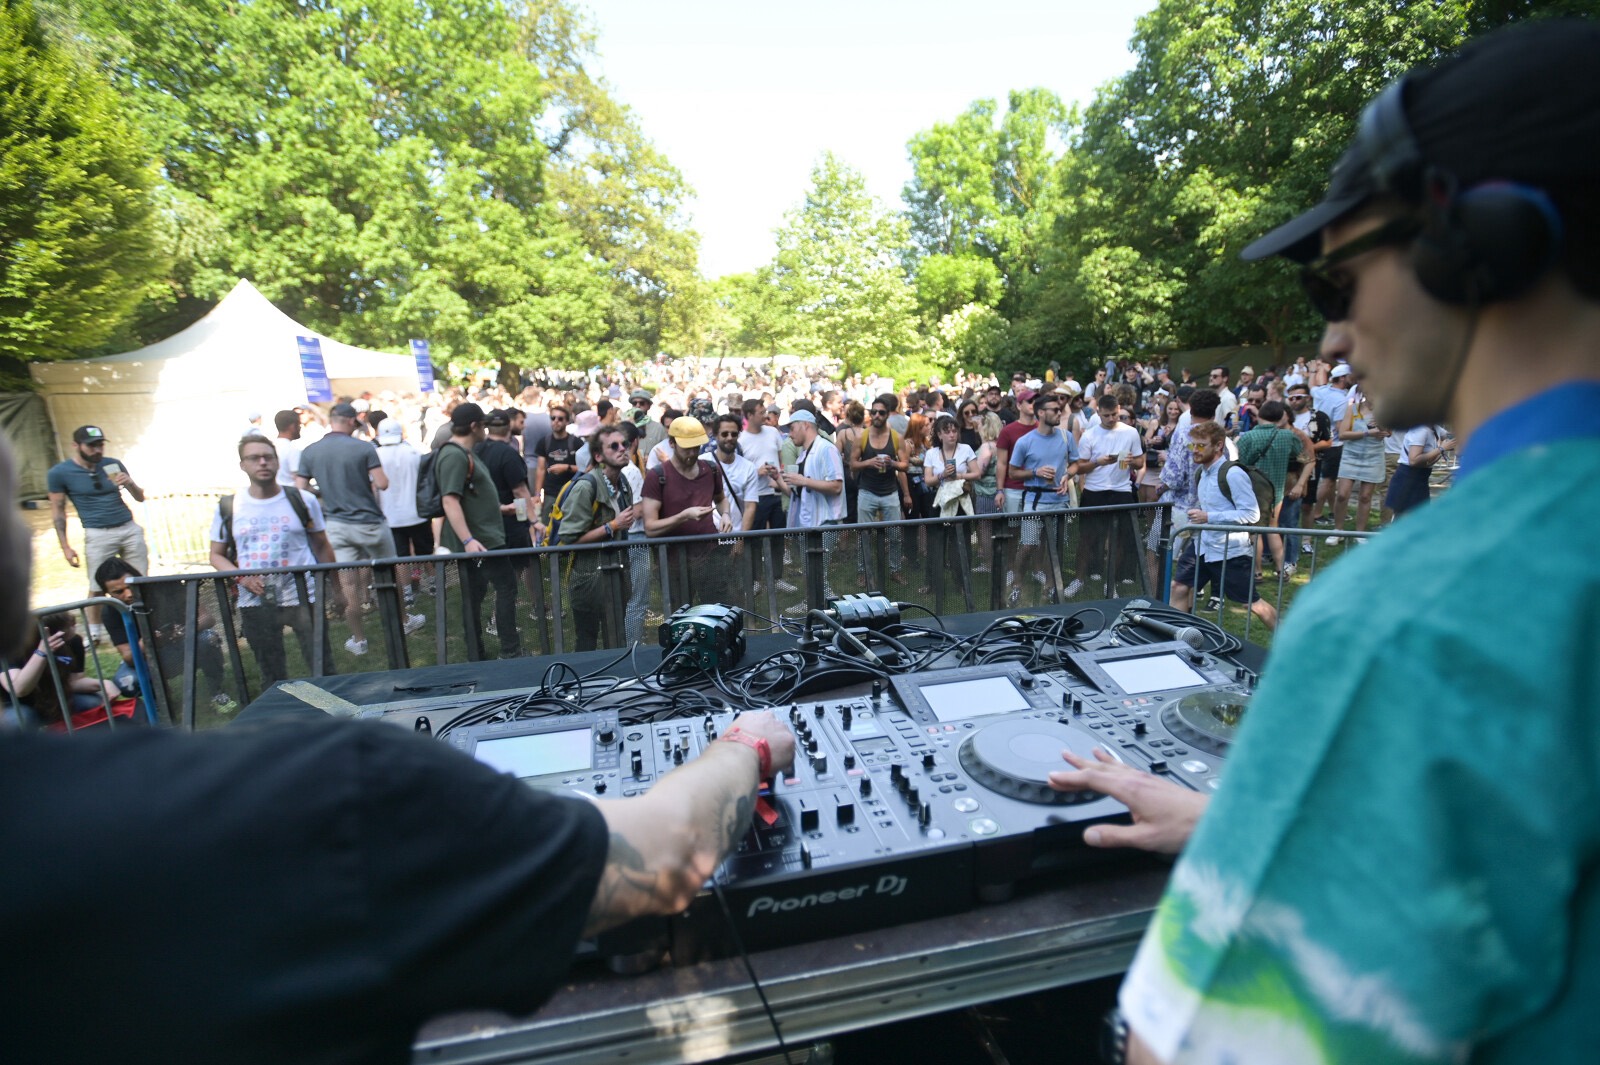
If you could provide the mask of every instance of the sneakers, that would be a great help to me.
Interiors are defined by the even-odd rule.
[[[1063,598],[1073,598],[1083,589],[1084,585],[1083,580],[1075,578],[1072,582],[1068,584],[1064,590],[1064,594]]]
[[[404,625],[404,633],[408,635],[415,633],[424,627],[427,622],[427,618],[425,614],[412,614],[407,616]]]
[[[1208,610],[1215,611],[1220,611],[1223,602],[1219,596],[1213,595],[1208,599]]]
[[[1047,583],[1047,575],[1042,571],[1035,570],[1031,575],[1032,580],[1041,586]]]
[[[1337,535],[1330,535],[1325,538],[1324,543],[1327,546],[1335,546],[1341,542],[1341,537]]]
[[[804,617],[809,614],[810,608],[809,604],[805,602],[799,602],[783,609],[782,614],[788,617]]]
[[[1332,527],[1334,523],[1331,517],[1323,517],[1319,516],[1314,519],[1314,525],[1321,527]]]
[[[414,606],[416,602],[417,596],[416,590],[414,586],[407,586],[404,593],[404,603],[407,608]]]
[[[778,592],[786,594],[793,594],[797,593],[801,590],[795,585],[786,580],[779,579],[774,582],[774,587]]]
[[[358,656],[364,656],[368,650],[368,642],[365,640],[357,640],[353,635],[345,641],[344,648],[353,655]]]
[[[229,714],[238,708],[237,702],[227,694],[219,692],[211,699],[211,705],[214,711],[219,714]]]
[[[491,616],[487,621],[485,628],[485,632],[489,635],[498,636],[497,617]]]
[[[1294,576],[1297,571],[1297,566],[1291,562],[1281,567],[1279,574],[1280,578],[1287,579]]]
[[[1302,554],[1314,554],[1314,548],[1309,537],[1302,540],[1301,551]]]

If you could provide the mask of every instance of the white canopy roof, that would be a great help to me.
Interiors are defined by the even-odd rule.
[[[294,321],[268,301],[247,279],[242,281],[206,316],[172,337],[136,350],[107,357],[34,364],[30,369],[47,404],[63,453],[69,449],[72,430],[85,423],[101,426],[108,438],[107,454],[123,459],[136,479],[149,490],[177,491],[239,485],[241,479],[235,446],[252,413],[260,413],[268,436],[274,435],[273,414],[307,402],[296,338],[318,337],[334,394],[357,394],[364,391],[416,392],[418,383],[413,357],[362,349],[322,335]]]

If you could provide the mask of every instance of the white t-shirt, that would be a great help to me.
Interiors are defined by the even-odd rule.
[[[725,464],[721,462],[719,449],[711,456],[717,461],[719,481],[725,475],[727,479],[722,486],[725,493],[729,494],[729,506],[735,529],[743,531],[743,504],[758,499],[764,484],[770,491],[770,480],[760,476],[756,465],[736,452],[731,463]]]
[[[1219,403],[1214,419],[1219,425],[1226,425],[1229,415],[1236,416],[1239,408],[1239,400],[1232,390],[1227,388],[1219,390]]]
[[[741,432],[739,438],[739,450],[741,455],[752,463],[758,470],[764,464],[776,467],[780,466],[780,449],[783,438],[777,429],[769,425],[764,425],[758,433]],[[761,495],[773,494],[774,490],[769,479],[763,478]]]
[[[630,493],[630,498],[637,502],[643,500],[643,489],[644,485],[643,472],[631,461],[621,470],[621,475],[628,485]],[[641,535],[645,534],[643,505],[641,505],[634,523],[629,528],[629,534],[637,533]]]
[[[301,441],[278,437],[272,439],[279,460],[279,469],[275,479],[280,486],[295,486],[295,471],[299,469],[300,455],[303,446]]]
[[[1079,460],[1093,461],[1108,455],[1135,456],[1144,454],[1139,434],[1133,427],[1120,423],[1110,430],[1097,423],[1085,431],[1078,442]],[[1093,466],[1087,474],[1083,487],[1089,491],[1131,491],[1131,470],[1114,465]]]
[[[245,491],[234,494],[232,529],[237,548],[237,565],[241,570],[311,566],[317,562],[310,548],[307,531],[284,492],[280,491],[269,499],[256,499]],[[299,605],[298,588],[292,574],[276,574],[263,577],[267,587],[275,592],[278,605]],[[311,520],[311,531],[325,531],[325,525],[319,500],[309,493],[301,493]],[[220,502],[214,512],[210,538],[214,542],[225,543]],[[239,607],[261,606],[261,598],[241,585],[239,589]],[[314,600],[313,582],[307,578],[307,594]]]
[[[970,446],[964,443],[957,443],[954,459],[957,475],[967,472],[969,467],[976,459],[976,455]],[[942,480],[943,476],[944,458],[940,447],[936,446],[926,450],[924,458],[924,471],[931,470],[937,471]]]
[[[818,480],[840,482],[841,491],[830,494],[807,488],[799,491],[797,504],[790,505],[788,525],[795,528],[817,527],[825,523],[838,521],[843,515],[845,503],[842,462],[837,447],[818,437],[803,458],[798,459],[802,476]]]
[[[420,460],[420,454],[409,443],[379,445],[377,449],[381,465],[389,482],[389,487],[378,492],[378,501],[389,528],[401,528],[417,525],[423,520],[418,513],[415,500]]]
[[[1440,441],[1435,426],[1424,425],[1412,429],[1405,433],[1402,447],[1398,461],[1400,465],[1411,465],[1410,456],[1410,448],[1415,447],[1421,447],[1424,451],[1436,449]]]

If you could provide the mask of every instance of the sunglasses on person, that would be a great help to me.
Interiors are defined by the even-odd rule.
[[[1404,216],[1392,220],[1307,263],[1300,272],[1300,282],[1314,308],[1328,322],[1343,321],[1348,317],[1356,289],[1356,279],[1338,267],[1357,256],[1382,247],[1406,243],[1416,236],[1421,226],[1415,218]]]
[[[605,451],[626,451],[628,446],[625,442],[619,440],[607,441],[603,446]]]

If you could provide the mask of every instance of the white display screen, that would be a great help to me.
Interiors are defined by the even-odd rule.
[[[1206,679],[1175,654],[1167,653],[1158,655],[1101,662],[1100,666],[1126,694],[1134,695],[1158,691],[1200,686],[1208,683]]]
[[[938,721],[945,722],[1030,708],[1030,704],[1008,677],[1001,676],[991,677],[920,686],[919,690]]]
[[[479,741],[474,750],[475,758],[497,770],[524,778],[586,770],[592,767],[592,745],[590,728],[583,728],[578,730],[501,738]]]

